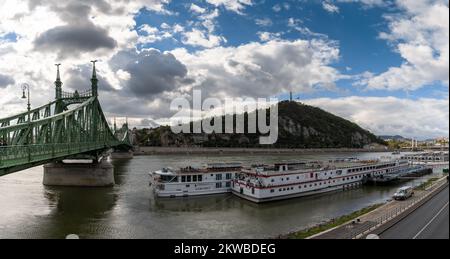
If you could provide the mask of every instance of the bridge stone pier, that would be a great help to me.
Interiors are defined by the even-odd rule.
[[[56,186],[79,187],[109,187],[115,185],[114,176],[114,166],[106,159],[104,159],[100,162],[90,162],[86,163],[76,162],[55,162],[44,165],[44,171],[43,184],[47,186]]]
[[[115,152],[111,153],[111,158],[114,159],[132,159],[134,156],[134,152],[132,151],[113,151]]]

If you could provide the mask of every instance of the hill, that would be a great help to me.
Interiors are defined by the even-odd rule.
[[[278,142],[270,147],[283,148],[362,148],[366,145],[374,143],[386,145],[384,141],[373,134],[354,123],[332,114],[316,107],[306,105],[296,102],[281,102],[279,105],[279,135]],[[148,129],[138,130],[136,133],[138,141],[141,145],[160,146],[191,146],[214,147],[268,147],[259,145],[259,134],[175,134],[171,132],[170,127],[165,126],[154,129]],[[248,114],[245,114],[245,118],[247,122]]]

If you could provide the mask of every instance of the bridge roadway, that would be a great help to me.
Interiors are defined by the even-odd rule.
[[[449,239],[449,187],[447,187],[409,215],[387,230],[379,236],[383,239]]]

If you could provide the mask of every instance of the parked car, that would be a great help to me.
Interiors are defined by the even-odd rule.
[[[414,195],[414,191],[413,187],[409,186],[408,186],[400,188],[394,195],[393,198],[396,200],[404,200],[408,199]]]

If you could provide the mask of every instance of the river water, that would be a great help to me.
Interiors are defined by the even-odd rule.
[[[358,189],[311,197],[294,199],[259,205],[242,200],[229,194],[205,197],[162,200],[154,197],[148,185],[149,179],[147,172],[169,166],[174,167],[203,164],[209,162],[241,162],[245,164],[278,162],[284,160],[312,159],[316,160],[329,159],[340,157],[357,157],[363,159],[370,159],[391,154],[375,153],[366,153],[342,154],[323,153],[311,155],[280,155],[190,156],[175,155],[165,156],[140,156],[130,160],[112,161],[115,167],[116,186],[109,188],[82,188],[46,187],[42,185],[42,166],[0,178],[0,238],[63,238],[69,234],[76,234],[83,238],[247,238],[270,238],[319,223],[389,199],[398,187],[406,183],[382,187],[368,186]],[[417,184],[432,176],[412,181]]]

